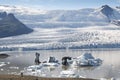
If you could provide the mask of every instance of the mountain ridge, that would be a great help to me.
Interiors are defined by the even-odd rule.
[[[114,8],[113,8],[108,5],[102,5],[101,7],[97,8],[85,8],[77,10],[45,10],[35,9],[31,9],[26,7],[10,6],[2,6],[1,4],[0,9],[0,11],[4,11],[4,10],[11,13],[11,12],[15,14],[15,16],[27,25],[32,27],[37,26],[41,27],[43,28],[47,26],[51,28],[54,26],[64,26],[62,25],[66,22],[71,24],[64,25],[67,27],[71,27],[71,25],[74,27],[79,27],[94,26],[98,26],[96,25],[101,26],[99,25],[103,26],[107,25],[112,24],[119,26],[120,15],[120,11],[118,7]],[[80,24],[77,24],[78,22]],[[75,22],[76,24],[74,24]]]
[[[0,23],[0,38],[12,36],[14,36],[18,35],[32,33],[30,32],[34,31],[26,26],[16,18],[15,18],[14,14],[10,13],[8,14],[5,12],[2,13],[1,11],[0,15],[1,13],[0,18],[1,18]]]

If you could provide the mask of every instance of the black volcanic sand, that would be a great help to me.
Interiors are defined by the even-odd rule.
[[[94,80],[96,79],[92,79],[78,78],[47,78],[39,77],[31,76],[27,76],[13,75],[0,75],[0,80]]]

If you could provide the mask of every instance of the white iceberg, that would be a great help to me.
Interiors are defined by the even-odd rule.
[[[99,66],[102,62],[102,60],[98,58],[95,59],[91,54],[92,53],[86,53],[80,56],[75,59],[74,60],[72,64],[72,66]]]

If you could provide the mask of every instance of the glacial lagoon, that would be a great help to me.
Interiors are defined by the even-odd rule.
[[[75,71],[77,75],[78,73],[79,75],[80,76],[90,78],[100,79],[101,78],[110,78],[114,77],[115,78],[120,79],[120,57],[119,59],[120,54],[120,50],[116,48],[112,49],[107,48],[105,49],[79,49],[63,50],[46,50],[30,51],[12,51],[0,52],[1,53],[6,53],[10,55],[8,58],[0,59],[1,64],[6,64],[0,66],[0,74],[20,74],[21,70],[22,71],[27,67],[35,64],[34,62],[35,58],[35,54],[36,52],[40,53],[40,62],[47,61],[50,56],[54,56],[55,58],[59,60],[60,64],[61,62],[62,57],[67,56],[73,57],[74,58],[79,56],[83,54],[84,53],[91,53],[95,58],[99,58],[103,60],[103,61],[102,65],[94,67],[64,67],[61,65],[57,67],[53,68],[54,67],[48,67],[44,68],[44,72],[43,72],[45,77],[59,77],[61,71],[65,70],[69,70],[70,69]]]

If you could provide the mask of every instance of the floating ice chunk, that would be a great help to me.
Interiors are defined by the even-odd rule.
[[[61,64],[57,63],[43,63],[43,66],[59,66]]]
[[[39,70],[44,66],[40,65],[33,65],[28,67],[24,70],[29,71],[34,71]]]
[[[28,72],[27,75],[39,76],[43,73],[42,72],[41,70],[37,70],[33,72]]]
[[[7,64],[10,64],[10,62],[7,62]]]
[[[0,62],[0,67],[2,67],[6,65],[5,62]]]
[[[74,71],[70,70],[64,70],[66,71],[61,71],[59,78],[60,77],[70,77],[75,78],[79,78],[79,74],[78,76]]]
[[[42,66],[59,66],[61,64],[58,63],[58,59],[57,61],[55,57],[49,57],[47,62],[42,64],[44,65]]]
[[[19,67],[14,66],[12,66],[8,68],[12,69],[19,69]]]
[[[16,76],[17,72],[12,72],[9,74],[15,74]]]
[[[100,78],[100,80],[108,80],[105,78]]]
[[[4,71],[4,69],[0,69],[2,71]]]
[[[41,70],[43,66],[42,64],[38,65],[33,65],[25,68],[22,72],[27,75],[37,76],[41,76],[42,75],[42,71]]]

